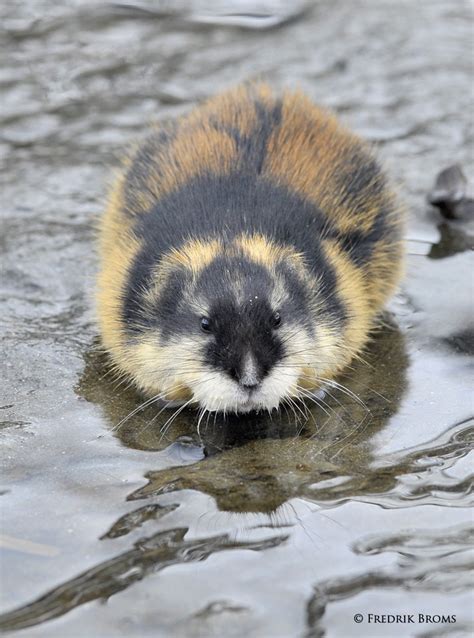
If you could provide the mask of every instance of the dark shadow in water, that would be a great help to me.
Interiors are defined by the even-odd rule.
[[[373,455],[371,440],[397,411],[406,387],[407,356],[403,336],[387,319],[364,354],[365,363],[358,362],[338,380],[350,393],[331,394],[320,408],[308,406],[310,418],[300,422],[293,415],[282,413],[280,420],[255,415],[244,419],[217,419],[204,428],[199,438],[196,431],[196,412],[190,411],[179,416],[164,439],[159,430],[169,416],[161,416],[150,424],[157,412],[149,410],[137,415],[114,433],[126,445],[139,449],[166,450],[174,467],[148,473],[148,484],[129,495],[128,500],[141,502],[139,507],[119,518],[101,538],[112,541],[136,531],[145,525],[160,525],[160,520],[184,502],[179,490],[195,490],[213,497],[221,511],[243,513],[242,525],[251,529],[244,513],[259,512],[270,516],[269,529],[280,530],[279,534],[254,542],[234,542],[226,535],[208,537],[197,540],[184,540],[188,528],[182,526],[142,537],[131,548],[53,589],[31,603],[0,617],[0,628],[7,630],[21,629],[58,617],[89,601],[106,598],[167,566],[206,559],[212,553],[234,548],[243,548],[261,551],[287,541],[288,518],[284,512],[292,498],[299,497],[317,504],[339,504],[349,499],[380,503],[384,507],[405,507],[421,499],[425,503],[464,507],[469,496],[469,485],[456,485],[456,494],[448,482],[434,487],[430,472],[443,458],[445,462],[464,456],[472,445],[473,427],[466,421],[451,427],[446,434],[418,449],[377,459]],[[111,428],[138,405],[140,399],[132,390],[119,390],[105,373],[104,358],[95,351],[86,354],[86,367],[77,389],[80,395],[102,407]],[[316,636],[327,601],[345,596],[344,592],[368,588],[369,582],[382,586],[399,583],[402,575],[388,573],[380,575],[374,574],[341,582],[319,583],[308,605],[308,635]],[[156,502],[163,493],[174,493],[174,503],[162,504]],[[389,542],[383,538],[374,541],[375,551]],[[414,473],[419,481],[405,483],[403,477]]]
[[[408,363],[403,336],[395,325],[387,319],[375,334],[361,361],[354,363],[349,371],[338,379],[342,389],[331,389],[319,406],[309,404],[271,416],[265,414],[223,418],[219,415],[211,415],[209,421],[201,427],[200,435],[196,432],[197,412],[189,410],[179,415],[164,437],[160,430],[171,415],[168,410],[157,417],[158,408],[148,408],[114,430],[114,426],[137,406],[140,400],[133,391],[118,389],[104,372],[104,357],[93,351],[86,355],[87,365],[77,390],[85,398],[101,405],[114,433],[125,445],[140,449],[155,450],[167,448],[173,467],[147,474],[149,484],[129,496],[129,500],[138,500],[182,489],[194,489],[215,497],[220,510],[236,512],[273,512],[290,498],[308,493],[308,486],[320,481],[359,473],[365,476],[372,461],[370,439],[397,410],[406,385],[405,374]]]
[[[437,244],[433,244],[427,256],[432,259],[442,259],[463,252],[474,249],[474,236],[468,232],[460,223],[448,223],[444,222],[438,225],[438,229],[440,233],[440,238]]]
[[[202,561],[214,553],[234,549],[245,549],[258,551],[277,546],[287,540],[286,536],[278,536],[257,542],[238,542],[230,540],[227,535],[216,536],[188,541],[184,539],[188,528],[177,528],[158,533],[140,540],[135,543],[132,549],[93,568],[86,571],[60,586],[51,590],[45,595],[26,606],[0,616],[0,630],[5,631],[23,629],[56,618],[81,605],[96,599],[106,599],[141,580],[150,573],[155,573],[171,565]]]
[[[435,592],[442,593],[469,592],[472,588],[472,544],[474,540],[474,530],[472,526],[462,525],[437,531],[419,529],[396,535],[384,534],[373,535],[353,548],[357,554],[372,555],[387,552],[396,553],[400,560],[386,567],[361,574],[352,574],[336,579],[330,579],[317,583],[307,605],[307,631],[304,638],[321,638],[327,634],[322,623],[324,614],[329,603],[342,600],[375,589],[379,592],[384,589],[389,591],[398,588],[415,592]],[[437,632],[420,634],[426,637],[444,636],[450,633],[471,635],[472,625],[456,622],[456,616],[446,612],[442,615],[452,618],[443,623],[442,634]]]
[[[448,337],[444,338],[444,342],[457,354],[473,356],[474,354],[474,328],[468,326],[467,328]]]
[[[9,630],[24,628],[59,616],[84,603],[113,595],[149,574],[178,563],[202,560],[214,552],[234,548],[262,550],[285,542],[288,522],[283,513],[288,500],[299,496],[316,501],[333,500],[369,493],[383,492],[394,483],[401,467],[372,469],[371,439],[397,410],[406,387],[406,371],[408,360],[402,334],[387,318],[364,354],[364,362],[356,362],[350,371],[337,380],[347,389],[326,395],[322,407],[308,405],[299,412],[284,412],[272,419],[260,415],[223,419],[218,416],[203,427],[200,438],[196,431],[196,411],[189,411],[179,415],[164,438],[160,431],[170,414],[162,414],[151,424],[157,409],[144,410],[118,429],[112,428],[139,404],[140,399],[135,392],[118,388],[106,372],[104,357],[96,349],[86,354],[86,366],[77,388],[78,395],[101,406],[113,432],[125,446],[147,450],[167,450],[173,467],[148,473],[149,484],[129,495],[128,500],[140,502],[140,507],[119,518],[101,538],[110,540],[123,537],[150,522],[155,525],[181,503],[180,490],[196,490],[213,497],[221,511],[271,513],[272,527],[281,533],[258,542],[232,542],[226,535],[185,541],[186,528],[162,531],[136,541],[131,549],[87,571],[54,589],[31,603],[6,614],[0,619],[0,627]],[[176,502],[164,505],[155,502],[160,494],[175,492]]]

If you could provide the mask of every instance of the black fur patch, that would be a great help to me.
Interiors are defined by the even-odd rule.
[[[356,224],[358,218],[364,218],[367,213],[367,204],[371,205],[375,198],[379,198],[386,187],[386,180],[377,161],[363,150],[354,149],[344,162],[337,181],[342,194],[342,202],[354,210],[354,220]],[[371,259],[375,243],[393,234],[393,229],[387,221],[389,212],[388,206],[382,206],[377,215],[369,232],[364,232],[356,230],[346,233],[330,231],[330,236],[338,241],[343,249],[357,266],[364,266]]]
[[[165,148],[174,138],[177,129],[176,124],[172,123],[167,126],[151,134],[138,151],[134,157],[126,176],[125,195],[125,207],[128,212],[133,213],[136,207],[135,200],[136,195],[146,190],[147,186],[146,184],[152,170],[156,174],[160,175],[160,167],[157,162],[157,154],[160,150]]]
[[[259,100],[257,98],[254,102],[256,113],[256,120],[255,127],[249,135],[243,135],[237,128],[224,125],[217,121],[212,122],[216,130],[224,132],[230,136],[235,142],[239,155],[238,167],[241,172],[260,175],[266,158],[268,142],[275,129],[280,125],[282,116],[282,104],[280,99],[270,109]]]
[[[256,366],[257,380],[261,381],[281,359],[283,354],[283,347],[277,331],[272,326],[272,317],[273,311],[267,300],[259,298],[240,306],[227,297],[216,301],[211,308],[210,312],[212,332],[205,353],[207,363],[214,368],[225,372],[232,378],[238,381],[242,374],[246,357],[250,352]]]
[[[207,299],[220,298],[226,296],[226,292],[233,289],[238,278],[240,282],[241,292],[244,297],[267,296],[273,285],[272,279],[267,269],[262,266],[251,261],[244,256],[223,256],[216,257],[202,272],[197,282],[197,288]]]
[[[356,148],[354,148],[341,165],[341,169],[338,176],[338,185],[343,195],[342,201],[353,208],[356,215],[364,215],[364,201],[368,201],[372,202],[375,197],[379,196],[386,186],[386,181],[384,176],[377,161],[365,152]]]
[[[123,316],[128,332],[132,334],[138,334],[144,330],[158,325],[162,322],[173,321],[177,314],[186,278],[184,271],[176,270],[170,274],[160,295],[160,304],[154,308],[144,308],[142,300],[143,295],[147,288],[152,269],[157,264],[153,260],[137,259],[132,268],[123,302]]]
[[[277,266],[276,272],[284,276],[287,290],[290,291],[291,296],[281,309],[284,316],[290,317],[292,322],[304,326],[310,334],[314,334],[314,326],[311,320],[309,306],[311,300],[307,288],[292,268],[288,264],[282,263]],[[321,299],[324,303],[324,311],[343,326],[347,318],[346,308],[336,292],[337,282],[336,273],[321,253],[319,253],[317,270],[313,262],[313,272],[319,273]]]
[[[202,271],[195,284],[196,295],[204,297],[211,306],[210,319],[214,321],[214,306],[219,306],[220,301],[226,302],[236,309],[236,300],[233,291],[237,275],[241,279],[243,286],[242,295],[254,304],[256,296],[261,300],[267,298],[272,288],[272,279],[266,269],[243,258],[218,257]],[[198,335],[200,331],[200,317],[183,302],[184,272],[180,271],[180,278],[174,273],[157,300],[154,311],[155,325],[159,326],[162,332],[162,339],[165,343],[172,335]]]
[[[141,290],[146,289],[152,270],[163,254],[173,247],[178,247],[191,238],[205,240],[216,237],[229,241],[245,232],[262,234],[278,243],[289,245],[305,255],[308,264],[316,276],[322,273],[326,281],[325,293],[335,299],[335,275],[321,252],[320,239],[323,227],[328,231],[328,226],[317,207],[286,189],[258,176],[236,172],[225,176],[208,175],[199,177],[166,196],[149,212],[137,217],[135,231],[142,242],[142,247],[131,269],[128,286],[125,295],[124,319],[127,325],[134,323],[134,307],[139,304]]]
[[[176,247],[191,238],[206,238],[219,237],[229,240],[245,232],[261,234],[280,243],[294,246],[305,253],[310,263],[314,254],[319,253],[319,242],[323,230],[331,228],[317,207],[284,187],[252,174],[237,171],[225,176],[203,175],[192,180],[162,198],[150,212],[142,215],[136,221],[135,232],[144,242],[143,252],[148,252],[148,246],[152,247],[155,259],[172,247]]]
[[[356,265],[362,267],[370,261],[375,245],[382,240],[394,236],[394,230],[387,222],[388,210],[381,208],[375,219],[371,229],[367,232],[355,231],[348,233],[335,233],[334,237]]]

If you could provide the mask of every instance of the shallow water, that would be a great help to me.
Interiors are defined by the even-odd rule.
[[[2,5],[2,37],[7,57],[1,72],[2,239],[5,260],[1,285],[4,377],[2,385],[2,610],[0,626],[20,637],[221,636],[275,637],[304,636],[468,636],[472,627],[470,569],[472,565],[472,360],[474,336],[472,321],[472,219],[446,223],[424,200],[439,169],[459,162],[472,181],[472,12],[468,2],[355,1],[285,2],[235,2],[218,15],[212,2],[97,4],[87,2],[40,0]],[[117,430],[116,425],[141,401],[134,392],[113,384],[97,346],[91,301],[94,271],[93,222],[100,211],[107,179],[123,145],[142,133],[150,120],[171,118],[206,96],[237,81],[261,76],[278,86],[299,84],[316,100],[335,109],[348,124],[377,144],[410,209],[407,278],[364,358],[340,380],[351,392],[331,392],[320,409],[308,404],[310,415],[290,412],[271,422],[259,417],[244,422],[209,420],[197,435],[194,413],[181,413],[165,433],[160,430],[170,415],[146,409]],[[368,614],[414,614],[415,624],[368,624]],[[456,623],[418,622],[418,613],[456,615]]]

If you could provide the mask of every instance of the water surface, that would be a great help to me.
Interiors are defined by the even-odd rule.
[[[468,636],[473,619],[470,609],[472,528],[471,491],[473,421],[472,220],[445,221],[424,200],[439,170],[458,162],[472,180],[472,17],[469,2],[354,1],[285,2],[233,2],[225,11],[205,2],[102,4],[87,2],[43,0],[2,5],[2,40],[7,55],[1,70],[2,241],[5,259],[1,286],[4,378],[2,385],[2,609],[0,627],[18,637],[245,636],[252,638],[306,636]],[[207,96],[238,81],[261,76],[279,87],[298,85],[377,145],[409,208],[407,277],[361,362],[339,380],[350,392],[332,392],[323,405],[269,420],[256,416],[244,421],[210,419],[197,434],[195,413],[181,413],[163,435],[161,429],[170,415],[147,409],[116,428],[141,398],[113,382],[97,345],[92,303],[95,260],[92,225],[100,213],[107,182],[123,146],[143,133],[149,121],[176,116]],[[457,623],[400,625],[367,624],[367,614],[455,614]],[[357,612],[365,616],[361,625],[352,620]]]

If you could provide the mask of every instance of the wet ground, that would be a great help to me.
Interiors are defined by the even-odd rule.
[[[470,2],[392,0],[226,3],[228,14],[216,14],[217,3],[146,2],[122,4],[39,0],[1,4],[3,63],[1,71],[2,240],[4,256],[1,289],[3,337],[2,428],[2,628],[19,637],[215,637],[283,638],[297,636],[468,636],[473,619],[471,609],[472,526],[471,491],[473,325],[472,320],[472,218],[447,221],[426,204],[426,195],[440,169],[458,162],[472,182],[472,18]],[[107,180],[123,146],[143,133],[149,120],[175,116],[221,88],[250,77],[264,77],[278,86],[299,84],[316,100],[335,109],[350,126],[376,143],[410,210],[407,278],[364,358],[340,381],[349,389],[326,397],[325,409],[310,409],[311,414],[283,412],[279,420],[209,421],[197,437],[194,413],[180,415],[164,436],[161,429],[169,415],[144,410],[120,428],[115,427],[141,400],[112,383],[98,349],[91,300],[95,267],[93,224],[101,208]],[[414,614],[414,624],[369,624],[368,614]]]

